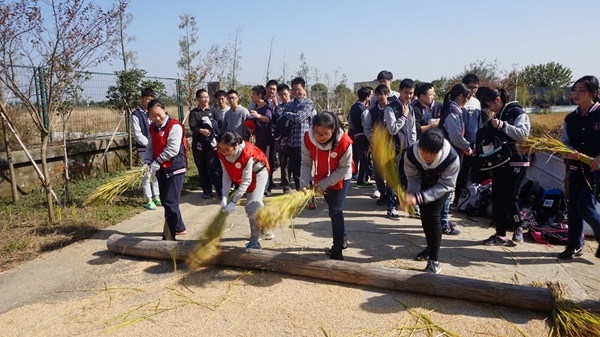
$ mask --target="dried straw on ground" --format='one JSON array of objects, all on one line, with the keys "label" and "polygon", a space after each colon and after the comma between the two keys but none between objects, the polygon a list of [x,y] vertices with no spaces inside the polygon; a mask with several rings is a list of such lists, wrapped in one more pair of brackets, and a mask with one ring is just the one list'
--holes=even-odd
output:
[{"label": "dried straw on ground", "polygon": [[102,205],[108,203],[112,203],[117,196],[120,195],[126,191],[141,183],[141,179],[144,174],[150,174],[149,169],[145,168],[144,170],[139,170],[139,169],[127,171],[124,175],[113,180],[97,188],[88,198],[84,203],[84,205],[92,204],[93,205]]},{"label": "dried straw on ground", "polygon": [[547,282],[547,286],[552,292],[554,299],[554,307],[552,311],[552,317],[553,325],[551,329],[550,335],[554,336],[577,337],[600,336],[600,316],[591,313],[566,298],[566,292],[563,286],[560,282]]},{"label": "dried straw on ground", "polygon": [[259,227],[265,231],[271,230],[278,225],[284,225],[289,219],[292,223],[292,230],[293,228],[293,218],[297,216],[306,206],[310,200],[316,197],[315,191],[311,189],[306,192],[296,192],[273,197],[265,198],[266,205],[258,210],[254,215]]},{"label": "dried straw on ground", "polygon": [[220,247],[219,245],[221,236],[223,232],[223,228],[228,215],[228,213],[220,210],[199,238],[199,241],[192,252],[187,259],[186,262],[191,268],[197,268],[203,265],[210,264],[212,260],[220,254]]},{"label": "dried straw on ground", "polygon": [[[519,143],[518,148],[519,152],[529,154],[537,152],[545,152],[553,154],[566,155],[575,152],[569,148],[557,139],[545,136],[546,137],[539,137],[529,136],[524,143]],[[580,161],[588,165],[592,162],[593,158],[584,154],[580,154]]]}]

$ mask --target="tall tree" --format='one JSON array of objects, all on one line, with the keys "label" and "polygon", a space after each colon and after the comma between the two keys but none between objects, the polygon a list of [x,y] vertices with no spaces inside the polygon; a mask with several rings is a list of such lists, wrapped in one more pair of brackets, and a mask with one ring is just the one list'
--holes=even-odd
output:
[{"label": "tall tree", "polygon": [[297,73],[296,72],[296,76],[301,77],[305,80],[307,87],[308,87],[310,80],[309,76],[310,68],[308,67],[304,53],[302,52],[299,57],[300,63],[300,67]]},{"label": "tall tree", "polygon": [[270,74],[271,62],[273,51],[273,44],[275,36],[271,37],[269,52],[267,60],[267,65],[266,72],[265,83],[269,81],[270,79]]},{"label": "tall tree", "polygon": [[572,83],[572,71],[568,68],[559,63],[553,62],[543,64],[525,66],[520,75],[520,80],[527,84],[528,87],[539,87],[558,88],[568,86]]},{"label": "tall tree", "polygon": [[283,60],[283,61],[280,67],[282,74],[279,80],[280,83],[285,83],[285,82],[290,80],[288,77],[288,70],[289,66],[287,62],[286,61],[286,51],[284,51]]},{"label": "tall tree", "polygon": [[[123,11],[119,13],[118,24],[118,33],[113,42],[114,53],[123,63],[123,70],[126,71],[131,67],[137,67],[137,53],[132,50],[127,50],[128,44],[136,41],[136,38],[127,34],[126,31],[133,19],[133,14]],[[128,4],[130,0],[118,0],[121,6]]]},{"label": "tall tree", "polygon": [[227,87],[231,89],[236,89],[238,84],[237,77],[242,68],[241,67],[240,62],[242,58],[241,54],[241,50],[242,38],[241,34],[243,30],[243,27],[237,27],[235,33],[231,38],[231,42],[229,47],[231,51],[232,56],[231,57],[230,71],[228,75],[227,82]]}]

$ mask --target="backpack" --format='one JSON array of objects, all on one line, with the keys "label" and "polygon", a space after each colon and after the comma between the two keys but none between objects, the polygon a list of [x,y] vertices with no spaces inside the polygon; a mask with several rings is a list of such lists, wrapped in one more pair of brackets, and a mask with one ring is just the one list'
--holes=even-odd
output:
[{"label": "backpack", "polygon": [[478,192],[480,196],[479,200],[479,204],[477,206],[478,211],[480,215],[488,217],[493,217],[492,208],[492,179],[489,179],[482,182],[478,189]]},{"label": "backpack", "polygon": [[566,202],[563,192],[559,189],[549,189],[551,190],[544,191],[542,195],[537,221],[541,223],[546,222],[552,222],[557,223],[566,222],[567,217]]},{"label": "backpack", "polygon": [[521,227],[524,229],[530,228],[532,226],[539,226],[536,219],[537,217],[537,211],[535,205],[530,206],[522,207],[521,207],[520,211],[521,219]]},{"label": "backpack", "polygon": [[473,183],[463,190],[462,194],[460,196],[458,203],[458,210],[469,213],[476,210],[481,196],[479,193],[479,187],[482,185],[475,183]]},{"label": "backpack", "polygon": [[529,180],[521,187],[518,196],[518,203],[520,207],[530,207],[533,205],[537,206],[541,204],[542,195],[544,190],[537,181]]},{"label": "backpack", "polygon": [[477,132],[476,137],[476,162],[479,169],[483,171],[490,170],[501,166],[509,162],[512,154],[512,151],[507,143],[506,135],[504,135],[491,125],[491,121],[487,121]]},{"label": "backpack", "polygon": [[567,244],[568,236],[568,225],[562,223],[548,222],[536,223],[531,224],[529,228],[529,232],[532,237],[536,242],[541,243],[548,245],[553,244]]},{"label": "backpack", "polygon": [[291,127],[289,119],[285,115],[281,115],[277,120],[273,134],[275,140],[285,139],[285,138],[289,137],[291,131]]}]

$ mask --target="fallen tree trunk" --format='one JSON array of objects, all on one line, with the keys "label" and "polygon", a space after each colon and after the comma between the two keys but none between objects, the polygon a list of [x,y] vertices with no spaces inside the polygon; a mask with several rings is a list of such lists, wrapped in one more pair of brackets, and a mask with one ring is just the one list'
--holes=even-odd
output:
[{"label": "fallen tree trunk", "polygon": [[[242,248],[224,247],[216,262],[221,266],[263,270],[366,286],[471,301],[550,313],[553,307],[553,297],[549,289],[443,275],[437,275],[416,271],[376,266],[369,264],[325,259],[307,255],[274,252],[266,250],[249,250]],[[141,239],[117,234],[113,234],[107,241],[107,246],[110,251],[121,254],[164,260],[185,260],[192,251],[196,243],[195,241],[162,241]]]}]

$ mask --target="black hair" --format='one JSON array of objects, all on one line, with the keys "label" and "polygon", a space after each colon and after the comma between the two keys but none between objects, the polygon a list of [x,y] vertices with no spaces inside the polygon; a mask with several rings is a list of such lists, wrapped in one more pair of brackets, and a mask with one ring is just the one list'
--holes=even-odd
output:
[{"label": "black hair", "polygon": [[424,152],[434,154],[439,153],[443,149],[444,143],[444,139],[445,137],[443,131],[439,128],[430,128],[423,133],[422,133],[418,141],[418,148]]},{"label": "black hair", "polygon": [[291,81],[291,85],[293,88],[293,86],[298,84],[301,85],[302,88],[305,88],[306,84],[305,80],[301,77],[296,77]]},{"label": "black hair", "polygon": [[266,83],[265,87],[268,87],[272,85],[275,85],[275,87],[278,87],[278,82],[276,80],[272,79],[270,80]]},{"label": "black hair", "polygon": [[468,74],[463,77],[462,82],[464,84],[468,84],[472,83],[479,84],[480,82],[479,78],[474,74]]},{"label": "black hair", "polygon": [[163,109],[164,111],[165,107],[161,101],[157,99],[152,99],[148,104],[148,111],[150,111],[150,109],[156,106],[157,106]]},{"label": "black hair", "polygon": [[141,90],[141,97],[156,97],[155,91],[151,88],[146,87]]},{"label": "black hair", "polygon": [[390,72],[386,70],[384,70],[380,72],[379,73],[377,76],[377,81],[387,80],[392,81],[393,79],[393,74]]},{"label": "black hair", "polygon": [[286,90],[291,91],[289,86],[287,84],[283,83],[279,84],[277,88],[277,92],[280,92]]},{"label": "black hair", "polygon": [[201,94],[205,92],[208,93],[206,89],[200,89],[196,91],[196,93],[195,97],[198,98],[199,98]]},{"label": "black hair", "polygon": [[266,99],[266,89],[265,87],[261,85],[257,85],[252,88],[251,91],[256,93],[256,94],[260,95],[262,100],[265,101]]},{"label": "black hair", "polygon": [[501,100],[504,106],[505,105],[511,100],[512,97],[505,89],[501,88],[499,89],[489,89],[484,91],[481,96],[481,106],[487,108],[488,106],[488,102],[494,101],[499,96]]},{"label": "black hair", "polygon": [[365,86],[367,87],[361,87],[357,92],[358,97],[360,101],[362,101],[366,100],[369,95],[373,92],[373,88],[369,86]]},{"label": "black hair", "polygon": [[485,92],[486,91],[491,89],[488,87],[479,87],[477,92],[476,93],[476,98],[481,102],[483,100],[483,96]]},{"label": "black hair", "polygon": [[384,95],[388,96],[390,93],[390,89],[387,85],[381,84],[382,85],[378,85],[375,89],[375,94],[380,95]]},{"label": "black hair", "polygon": [[413,80],[409,78],[406,78],[402,80],[399,86],[399,90],[402,91],[402,89],[406,88],[410,89],[414,89],[415,88],[415,84]]},{"label": "black hair", "polygon": [[313,131],[315,127],[321,126],[332,129],[332,136],[327,143],[331,142],[331,147],[332,149],[336,147],[338,142],[338,136],[339,132],[343,132],[341,121],[339,119],[333,112],[323,111],[316,114],[312,119],[312,125]]},{"label": "black hair", "polygon": [[242,143],[242,137],[238,134],[232,131],[225,131],[218,136],[218,143],[224,143],[230,146],[234,147]]},{"label": "black hair", "polygon": [[229,96],[231,94],[239,95],[237,94],[239,93],[235,90],[233,89],[229,89],[231,90],[227,91],[226,95]]},{"label": "black hair", "polygon": [[463,83],[459,83],[455,85],[454,85],[450,91],[445,95],[443,105],[443,110],[444,110],[449,107],[450,103],[450,101],[454,101],[458,96],[462,95],[466,98],[471,94],[471,90],[464,84]]},{"label": "black hair", "polygon": [[574,82],[573,87],[572,85],[571,90],[573,90],[576,84],[579,83],[583,84],[592,95],[595,91],[594,99],[595,103],[600,101],[599,92],[599,84],[598,79],[594,76],[588,75],[581,78]]},{"label": "black hair", "polygon": [[427,91],[434,88],[433,84],[426,82],[425,83],[421,83],[416,89],[415,95],[418,99],[422,95],[426,95]]},{"label": "black hair", "polygon": [[219,90],[215,92],[214,96],[215,98],[226,97],[227,93],[223,90]]}]

